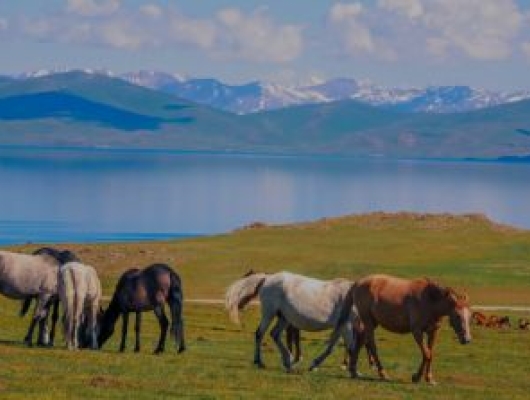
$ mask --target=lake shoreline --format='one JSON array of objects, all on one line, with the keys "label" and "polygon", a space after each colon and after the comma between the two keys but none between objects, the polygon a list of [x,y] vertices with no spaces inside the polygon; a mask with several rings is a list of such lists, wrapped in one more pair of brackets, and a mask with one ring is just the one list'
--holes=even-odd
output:
[{"label": "lake shoreline", "polygon": [[[292,158],[326,160],[358,160],[377,161],[432,162],[500,163],[504,164],[521,163],[530,163],[530,154],[518,156],[513,155],[490,158],[458,157],[451,158],[445,157],[390,157],[382,155],[355,155],[335,153],[330,154],[322,153],[302,153],[280,152],[247,151],[233,150],[204,150],[149,148],[92,146],[70,146],[28,145],[10,145],[0,144],[0,151],[7,150],[5,151],[36,152],[40,151],[49,152],[74,152],[90,154],[107,154],[128,155],[135,154],[177,156],[181,155],[208,156],[248,157],[267,158]],[[0,159],[7,158],[5,154],[0,154]]]}]

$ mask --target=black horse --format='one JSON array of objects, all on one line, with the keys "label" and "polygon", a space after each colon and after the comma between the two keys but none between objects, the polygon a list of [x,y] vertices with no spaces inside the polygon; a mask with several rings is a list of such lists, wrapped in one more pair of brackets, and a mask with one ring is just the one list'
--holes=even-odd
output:
[{"label": "black horse", "polygon": [[123,323],[120,351],[125,351],[129,312],[136,312],[136,320],[135,329],[136,337],[134,352],[140,351],[140,338],[141,312],[153,310],[159,322],[161,331],[158,345],[154,353],[162,353],[164,350],[166,337],[169,323],[164,311],[164,303],[168,303],[171,314],[171,331],[174,335],[179,354],[185,350],[182,310],[183,306],[183,295],[180,277],[167,264],[153,264],[142,270],[138,269],[132,269],[125,272],[121,277],[118,282],[110,304],[100,318],[100,331],[98,337],[98,341],[100,348],[113,333],[115,324],[119,316],[122,315]]},{"label": "black horse", "polygon": [[[46,317],[39,322],[39,335],[37,344],[42,346],[46,345],[53,346],[54,341],[56,324],[58,319],[58,314],[59,300],[58,296],[54,296],[46,307],[47,313]],[[80,261],[76,254],[68,250],[60,250],[49,247],[44,247],[36,250],[31,254],[36,255],[41,255],[48,256],[56,260],[60,266],[73,261]],[[23,299],[20,315],[22,317],[26,315],[31,305],[32,300],[36,297],[31,296]],[[45,336],[48,315],[50,307],[53,307],[51,328],[48,343],[46,343]]]}]

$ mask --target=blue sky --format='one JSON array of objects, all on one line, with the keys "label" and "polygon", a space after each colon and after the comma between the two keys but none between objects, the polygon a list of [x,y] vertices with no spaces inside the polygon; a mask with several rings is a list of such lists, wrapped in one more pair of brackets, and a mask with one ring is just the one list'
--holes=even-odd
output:
[{"label": "blue sky", "polygon": [[366,79],[384,86],[414,86],[463,84],[497,90],[530,90],[530,0],[376,0],[366,1],[292,0],[274,1],[244,0],[19,0],[0,2],[0,74],[55,68],[106,68],[118,73],[143,69],[152,69],[196,77],[216,77],[230,83],[264,80],[286,83],[302,83],[339,76]]}]

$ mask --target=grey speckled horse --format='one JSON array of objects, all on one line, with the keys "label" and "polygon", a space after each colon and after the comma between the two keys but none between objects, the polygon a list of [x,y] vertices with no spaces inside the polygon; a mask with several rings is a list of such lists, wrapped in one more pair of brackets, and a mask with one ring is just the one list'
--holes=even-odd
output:
[{"label": "grey speckled horse", "polygon": [[34,297],[38,300],[31,323],[24,341],[31,346],[33,333],[35,327],[38,322],[44,321],[47,315],[50,302],[56,298],[57,290],[57,277],[59,266],[57,260],[46,255],[31,255],[4,251],[0,251],[0,293],[9,298],[19,300],[24,300],[30,297]]},{"label": "grey speckled horse", "polygon": [[[353,282],[343,279],[324,281],[287,272],[282,272],[273,274],[257,273],[248,275],[234,282],[227,290],[225,298],[225,304],[231,318],[234,322],[239,323],[239,312],[253,299],[258,297],[261,304],[261,320],[255,335],[255,347],[254,364],[260,367],[264,366],[261,355],[261,342],[266,331],[276,317],[277,321],[270,334],[279,348],[284,366],[289,372],[292,367],[292,356],[281,340],[281,334],[289,325],[297,329],[308,331],[320,331],[334,328],[339,319],[345,298]],[[348,323],[344,324],[342,335],[348,349],[353,345],[353,330],[358,322],[356,310],[352,307]],[[333,349],[329,345],[324,353],[326,357]]]}]

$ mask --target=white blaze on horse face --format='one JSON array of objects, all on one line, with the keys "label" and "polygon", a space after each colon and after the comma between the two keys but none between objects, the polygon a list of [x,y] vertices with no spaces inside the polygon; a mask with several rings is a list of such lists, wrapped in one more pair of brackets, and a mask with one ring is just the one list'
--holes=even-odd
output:
[{"label": "white blaze on horse face", "polygon": [[471,342],[472,339],[470,327],[471,313],[470,309],[468,307],[464,307],[462,312],[464,329],[464,334],[465,342],[467,343]]},{"label": "white blaze on horse face", "polygon": [[459,340],[461,344],[466,344],[471,341],[470,324],[471,313],[467,306],[460,306],[462,307],[457,307],[451,312],[450,316],[450,323],[453,329],[457,335]]}]

